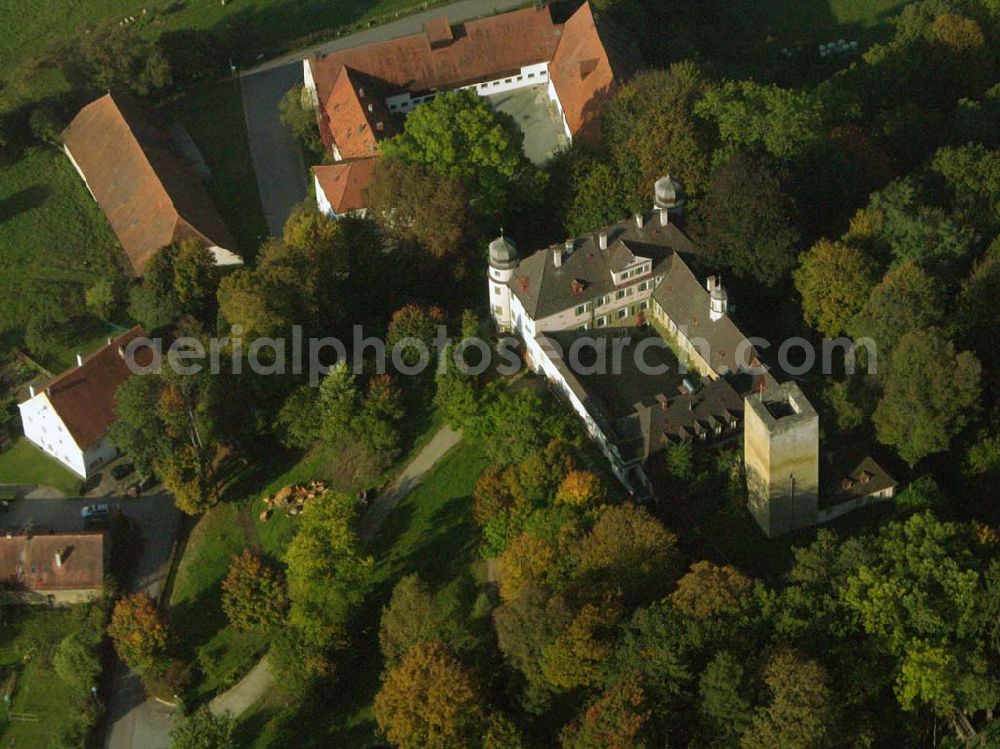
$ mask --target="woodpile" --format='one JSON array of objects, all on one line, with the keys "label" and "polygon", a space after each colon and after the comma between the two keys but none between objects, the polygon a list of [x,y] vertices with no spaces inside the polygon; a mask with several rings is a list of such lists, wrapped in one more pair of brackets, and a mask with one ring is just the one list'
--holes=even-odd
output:
[{"label": "woodpile", "polygon": [[295,484],[284,487],[274,494],[263,497],[265,508],[259,515],[261,521],[266,521],[275,510],[282,510],[290,515],[297,515],[302,512],[307,502],[325,493],[329,489],[325,481],[314,480],[304,484]]}]

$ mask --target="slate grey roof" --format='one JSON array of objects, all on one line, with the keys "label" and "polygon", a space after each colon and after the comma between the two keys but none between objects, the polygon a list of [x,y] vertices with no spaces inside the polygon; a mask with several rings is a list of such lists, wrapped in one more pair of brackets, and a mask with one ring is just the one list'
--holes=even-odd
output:
[{"label": "slate grey roof", "polygon": [[690,339],[702,339],[709,351],[697,348],[717,373],[724,374],[740,370],[740,365],[745,367],[751,365],[754,354],[752,348],[747,348],[741,361],[737,362],[737,350],[746,338],[727,313],[715,322],[710,318],[710,294],[681,258],[675,257],[671,262],[662,281],[653,292],[653,299],[676,325],[684,327],[686,336]]},{"label": "slate grey roof", "polygon": [[[639,341],[651,335],[631,328],[608,328],[595,330],[546,332],[536,335],[536,340],[548,354],[569,387],[608,438],[613,442],[624,462],[643,461],[670,442],[685,439],[699,439],[703,433],[707,442],[717,438],[715,427],[719,425],[722,437],[733,434],[733,422],[740,423],[743,415],[743,400],[729,379],[700,380],[700,386],[693,394],[680,387],[684,374],[680,372],[676,358],[666,346],[646,348],[643,356],[645,363],[651,366],[667,365],[668,372],[657,376],[638,370],[633,352]],[[630,343],[622,349],[621,370],[596,373],[574,371],[569,354],[573,342],[581,338],[610,339],[625,336],[630,337]],[[583,368],[593,367],[596,358],[592,346],[580,348],[579,359]],[[699,382],[697,374],[688,373],[688,380]]]},{"label": "slate grey roof", "polygon": [[502,235],[489,243],[489,261],[491,266],[499,269],[506,270],[514,267],[518,264],[519,255],[516,246],[512,240],[508,237]]},{"label": "slate grey roof", "polygon": [[[573,251],[567,255],[564,251],[561,267],[555,268],[552,249],[564,250],[562,244],[538,251],[523,259],[510,282],[510,287],[532,319],[538,320],[594,299],[616,289],[612,277],[612,265],[621,261],[627,252],[653,260],[652,276],[665,271],[674,252],[693,252],[690,240],[673,224],[662,227],[655,216],[646,219],[641,229],[632,218],[603,229],[608,234],[608,250],[600,250],[597,232],[575,239]],[[638,277],[627,282],[631,284],[643,280]]]}]

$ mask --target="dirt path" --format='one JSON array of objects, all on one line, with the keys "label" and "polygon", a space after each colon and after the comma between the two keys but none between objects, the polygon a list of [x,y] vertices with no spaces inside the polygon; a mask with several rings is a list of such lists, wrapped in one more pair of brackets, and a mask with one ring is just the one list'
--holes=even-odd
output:
[{"label": "dirt path", "polygon": [[[460,442],[462,434],[445,425],[439,429],[382,493],[370,504],[361,519],[359,526],[359,537],[366,542],[373,537],[391,512],[422,480],[429,470],[448,452]],[[228,711],[234,716],[238,716],[266,695],[273,687],[274,679],[267,665],[265,655],[244,678],[228,690],[214,698],[210,704],[211,711],[218,716]]]}]

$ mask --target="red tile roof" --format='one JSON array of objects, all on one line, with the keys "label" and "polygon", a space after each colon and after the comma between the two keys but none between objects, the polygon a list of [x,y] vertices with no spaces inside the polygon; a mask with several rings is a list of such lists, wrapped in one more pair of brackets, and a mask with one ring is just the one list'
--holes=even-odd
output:
[{"label": "red tile roof", "polygon": [[[84,450],[104,438],[108,428],[114,418],[116,390],[132,373],[119,351],[119,347],[126,347],[130,341],[146,333],[138,326],[119,336],[84,360],[82,365],[66,370],[50,382],[43,391],[80,449]],[[136,350],[135,359],[140,366],[148,365],[152,354],[146,346]]]},{"label": "red tile roof", "polygon": [[62,134],[63,142],[121,243],[133,272],[138,275],[155,252],[167,244],[193,237],[206,244],[234,251],[234,242],[193,168],[175,149],[172,139],[149,112],[128,96],[109,93],[83,108]]},{"label": "red tile roof", "polygon": [[[0,581],[19,587],[41,592],[67,590],[99,590],[103,584],[105,568],[105,551],[104,534],[100,532],[87,533],[0,537]],[[60,554],[61,564],[56,564],[56,553]]]},{"label": "red tile roof", "polygon": [[600,134],[599,116],[604,105],[616,88],[635,67],[636,53],[632,45],[617,28],[613,27],[592,11],[590,4],[585,2],[569,19],[563,27],[563,36],[549,66],[550,78],[558,96],[573,139],[595,144]]},{"label": "red tile roof", "polygon": [[314,167],[314,172],[320,188],[338,215],[350,211],[366,207],[364,192],[370,183],[376,159],[372,158],[338,162],[334,164],[324,165]]},{"label": "red tile roof", "polygon": [[379,81],[345,65],[341,69],[329,98],[325,102],[323,114],[324,126],[320,132],[325,136],[331,138],[341,159],[364,158],[377,154],[377,142],[383,138],[393,136],[398,130],[385,102],[385,94]]},{"label": "red tile roof", "polygon": [[453,38],[448,44],[443,38],[442,19],[429,22],[421,33],[335,52],[324,57],[310,58],[309,62],[320,102],[326,101],[343,66],[347,65],[403,89],[416,92],[452,89],[552,59],[561,33],[561,27],[553,23],[549,9],[523,9],[450,27]]}]

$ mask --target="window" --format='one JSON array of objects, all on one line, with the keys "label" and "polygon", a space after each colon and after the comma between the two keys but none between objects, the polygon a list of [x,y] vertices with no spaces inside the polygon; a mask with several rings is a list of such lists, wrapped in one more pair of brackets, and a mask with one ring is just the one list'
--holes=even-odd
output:
[{"label": "window", "polygon": [[508,78],[507,80],[506,78],[504,82],[509,84],[510,83],[512,82],[512,79]]},{"label": "window", "polygon": [[577,316],[582,315],[587,311],[587,307],[584,303],[584,305],[577,306],[575,312]]},{"label": "window", "polygon": [[501,292],[501,290],[499,286],[494,286],[494,293],[495,295],[499,295]]},{"label": "window", "polygon": [[648,300],[643,300],[645,301],[640,302],[639,307],[640,310],[645,310],[649,308],[649,304]]},{"label": "window", "polygon": [[663,280],[663,276],[661,275],[659,275],[655,277],[655,282],[657,285]]},{"label": "window", "polygon": [[500,85],[500,81],[496,81],[492,82],[492,85],[495,87]]},{"label": "window", "polygon": [[626,294],[626,290],[622,289],[622,290],[617,291],[616,296],[617,299],[622,299],[624,298]]},{"label": "window", "polygon": [[627,296],[631,296],[634,292],[634,288],[630,287],[626,289],[625,288],[625,293]]},{"label": "window", "polygon": [[607,316],[603,316],[597,319],[597,326],[599,327],[603,327],[607,325]]},{"label": "window", "polygon": [[645,292],[648,288],[648,281],[644,281],[640,283],[638,288],[640,292]]},{"label": "window", "polygon": [[618,311],[617,315],[617,319],[621,320],[627,317],[628,312],[627,308],[623,308]]},{"label": "window", "polygon": [[500,314],[502,314],[502,306],[500,305],[494,305],[493,308],[494,312],[499,315]]},{"label": "window", "polygon": [[588,330],[589,326],[589,325],[585,323],[577,328],[577,332],[582,332]]},{"label": "window", "polygon": [[522,81],[524,79],[523,75],[519,75],[516,80],[518,81]]},{"label": "window", "polygon": [[531,72],[533,73],[528,73],[527,77],[530,79],[535,77],[535,73]]}]

